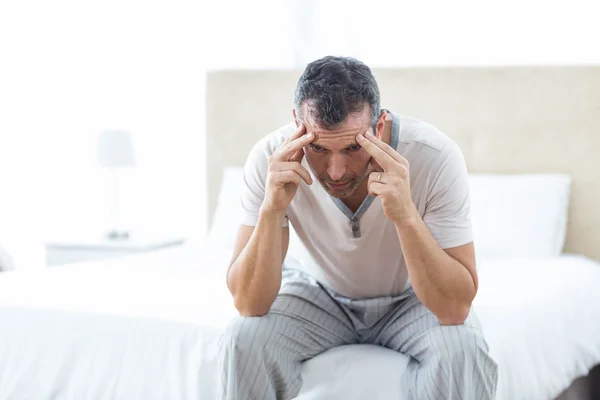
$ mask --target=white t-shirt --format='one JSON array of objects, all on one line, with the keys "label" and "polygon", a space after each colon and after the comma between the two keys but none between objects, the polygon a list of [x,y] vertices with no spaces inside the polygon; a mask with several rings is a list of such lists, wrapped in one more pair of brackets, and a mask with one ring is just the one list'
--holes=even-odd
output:
[{"label": "white t-shirt", "polygon": [[[291,223],[289,256],[295,258],[303,269],[324,285],[347,297],[357,299],[398,295],[411,285],[395,226],[384,214],[379,198],[368,196],[355,214],[338,199],[331,197],[314,177],[305,157],[302,162],[313,178],[312,186],[302,182],[287,211],[287,218]],[[412,199],[429,230],[442,248],[449,248],[467,244],[473,240],[470,213],[468,174],[462,153],[456,143],[432,125],[410,117],[393,114],[391,144],[409,163]],[[245,185],[242,197],[243,225],[255,226],[264,196],[269,157],[297,128],[291,123],[264,137],[251,150],[244,168]]]}]

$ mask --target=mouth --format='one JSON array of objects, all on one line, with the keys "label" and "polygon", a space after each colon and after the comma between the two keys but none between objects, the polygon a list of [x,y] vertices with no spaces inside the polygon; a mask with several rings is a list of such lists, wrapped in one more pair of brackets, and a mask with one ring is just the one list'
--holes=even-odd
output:
[{"label": "mouth", "polygon": [[343,190],[349,186],[350,182],[351,181],[346,181],[348,182],[341,183],[337,183],[327,182],[327,186],[328,185],[330,189],[335,190]]}]

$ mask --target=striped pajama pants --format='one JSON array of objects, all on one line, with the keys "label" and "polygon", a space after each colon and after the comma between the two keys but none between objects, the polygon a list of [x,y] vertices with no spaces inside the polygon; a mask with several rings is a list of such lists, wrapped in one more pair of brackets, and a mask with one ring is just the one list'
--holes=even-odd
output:
[{"label": "striped pajama pants", "polygon": [[222,337],[220,353],[220,400],[254,400],[291,399],[297,395],[301,386],[301,363],[333,347],[347,344],[366,343],[380,345],[410,356],[411,360],[405,374],[399,374],[407,399],[439,399],[484,400],[494,398],[497,384],[497,365],[489,356],[488,347],[475,316],[471,313],[463,325],[442,326],[437,318],[418,299],[411,289],[398,296],[358,300],[349,299],[329,290],[301,271],[284,269],[281,289],[268,314],[261,317],[236,317]]}]

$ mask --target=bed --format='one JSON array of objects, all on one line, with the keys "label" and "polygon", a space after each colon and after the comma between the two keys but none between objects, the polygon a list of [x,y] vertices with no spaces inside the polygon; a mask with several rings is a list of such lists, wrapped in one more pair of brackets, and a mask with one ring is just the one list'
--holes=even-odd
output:
[{"label": "bed", "polygon": [[[583,379],[600,360],[600,264],[596,261],[600,256],[600,211],[593,206],[600,202],[599,169],[595,156],[600,150],[597,94],[600,89],[600,68],[549,68],[376,70],[386,107],[433,122],[461,143],[472,177],[478,237],[483,251],[477,258],[481,286],[474,305],[499,368],[498,399],[543,399],[580,400],[593,398],[591,379]],[[299,71],[219,71],[208,75],[207,130],[208,210],[212,224],[208,242],[112,260],[69,265],[38,271],[12,271],[0,273],[0,399],[215,399],[217,374],[216,363],[218,337],[235,313],[225,285],[224,273],[231,251],[240,168],[251,145],[271,129],[289,121],[291,92]],[[297,399],[401,399],[397,381],[407,361],[402,355],[378,347],[357,345],[333,349],[303,364],[304,385]],[[302,250],[293,236],[289,262]],[[251,109],[253,93],[261,93],[261,107]],[[514,205],[515,193],[520,193],[522,201]],[[494,215],[494,229],[490,230],[489,215]],[[564,146],[565,136],[573,147]],[[461,115],[471,116],[467,123]]]},{"label": "bed", "polygon": [[[0,399],[215,399],[215,361],[219,333],[235,313],[223,281],[223,273],[227,259],[225,249],[206,249],[187,246],[146,255],[92,263],[67,265],[32,274],[5,273],[0,281]],[[480,289],[475,305],[493,354],[501,371],[497,399],[553,399],[600,361],[600,266],[586,257],[565,255],[561,257],[489,260],[480,263]],[[397,377],[408,361],[394,352],[372,346],[357,345],[334,349],[306,363],[303,370],[304,385],[298,399],[402,399]],[[529,283],[543,273],[546,278],[533,288]],[[517,274],[523,277],[519,282],[514,279]]]}]

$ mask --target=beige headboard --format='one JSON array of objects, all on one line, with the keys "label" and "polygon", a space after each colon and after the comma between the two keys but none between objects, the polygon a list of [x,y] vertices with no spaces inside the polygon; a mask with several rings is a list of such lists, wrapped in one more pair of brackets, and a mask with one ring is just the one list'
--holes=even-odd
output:
[{"label": "beige headboard", "polygon": [[[571,174],[574,178],[565,251],[585,254],[600,260],[600,67],[513,67],[509,68],[374,69],[382,95],[382,106],[398,113],[420,118],[435,125],[455,140],[462,148],[470,171],[477,173],[529,173],[558,172]],[[214,210],[223,168],[228,165],[243,165],[248,151],[260,137],[290,121],[294,88],[301,71],[217,71],[207,74],[207,123],[208,201],[209,217]]]}]

